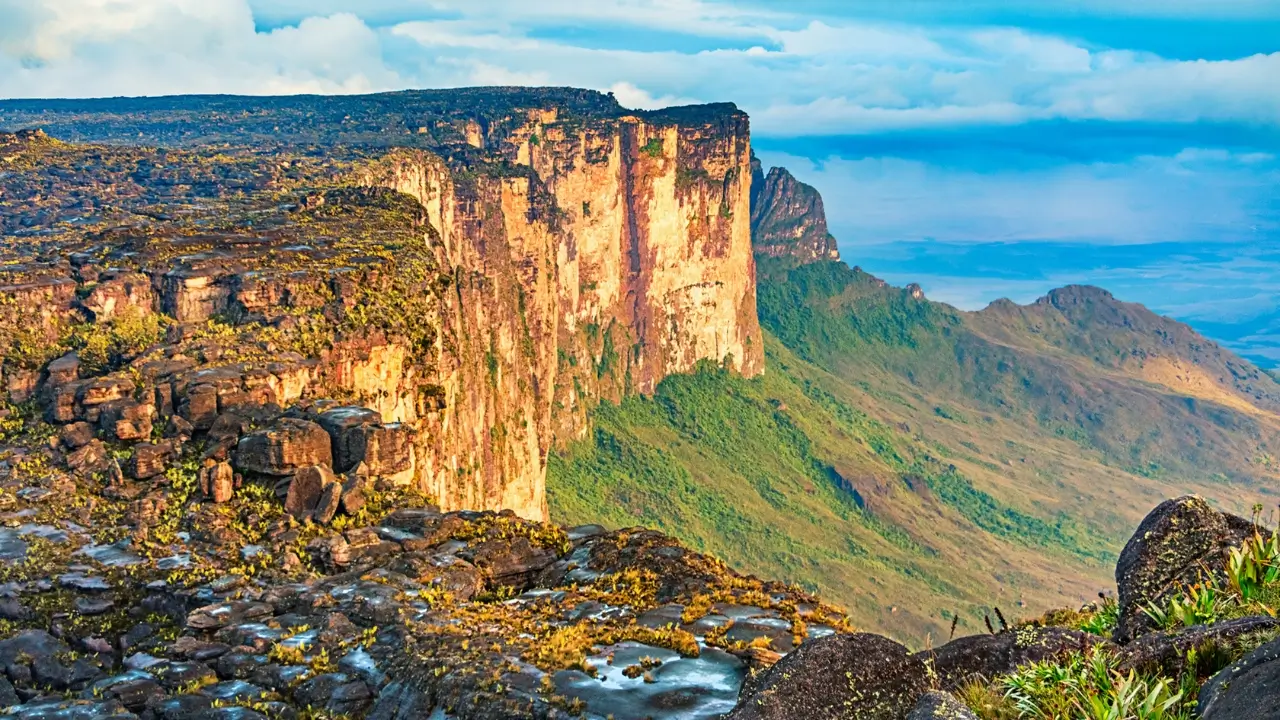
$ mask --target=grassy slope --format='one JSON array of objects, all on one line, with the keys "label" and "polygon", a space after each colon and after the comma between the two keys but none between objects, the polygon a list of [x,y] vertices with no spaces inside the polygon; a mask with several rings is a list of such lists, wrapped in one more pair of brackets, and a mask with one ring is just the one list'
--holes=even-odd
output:
[{"label": "grassy slope", "polygon": [[1021,616],[1085,600],[1111,585],[1112,559],[1143,513],[1162,499],[1188,490],[1203,493],[1236,510],[1262,499],[1274,470],[1260,461],[1277,442],[1280,420],[1250,404],[1252,413],[1219,401],[1248,397],[1236,388],[1173,388],[1153,382],[1127,361],[1098,361],[1098,347],[1126,348],[1116,354],[1128,359],[1134,338],[1112,329],[1085,352],[1063,341],[1070,329],[1044,333],[1052,314],[1007,321],[992,314],[968,314],[915,298],[835,262],[791,270],[762,267],[760,314],[766,331],[767,373],[749,381],[714,368],[664,381],[653,398],[633,398],[596,412],[594,436],[551,458],[549,493],[553,514],[559,521],[656,526],[752,572],[800,583],[845,603],[864,626],[917,642],[945,635],[952,611],[960,612],[962,627],[977,629],[989,604]]}]

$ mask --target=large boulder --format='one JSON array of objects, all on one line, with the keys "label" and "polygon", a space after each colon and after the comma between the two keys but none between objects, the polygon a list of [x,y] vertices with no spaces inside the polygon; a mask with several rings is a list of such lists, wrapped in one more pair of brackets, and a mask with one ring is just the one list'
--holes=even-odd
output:
[{"label": "large boulder", "polygon": [[370,475],[384,476],[397,474],[411,468],[410,439],[408,428],[398,423],[383,425],[381,415],[376,411],[364,407],[344,406],[327,410],[319,415],[318,420],[332,438],[334,463],[335,470],[340,473],[350,472],[363,463]]},{"label": "large boulder", "polygon": [[51,388],[59,387],[77,380],[79,376],[80,362],[77,353],[70,353],[51,362],[46,368],[46,385]]},{"label": "large boulder", "polygon": [[1280,640],[1273,640],[1219,672],[1203,686],[1198,697],[1197,711],[1203,720],[1280,720]]},{"label": "large boulder", "polygon": [[337,507],[336,497],[340,497],[342,487],[334,474],[327,466],[317,465],[300,470],[289,483],[284,510],[298,520],[312,519],[325,524],[332,519]]},{"label": "large boulder", "polygon": [[527,537],[518,536],[508,539],[486,540],[458,554],[485,572],[494,586],[508,586],[525,589],[538,573],[552,564],[559,556],[553,551],[533,544]]},{"label": "large boulder", "polygon": [[1154,623],[1144,611],[1148,604],[1161,602],[1182,586],[1198,582],[1206,572],[1220,571],[1225,565],[1228,552],[1255,530],[1253,524],[1247,520],[1214,510],[1205,500],[1195,496],[1185,496],[1160,503],[1143,521],[1121,552],[1116,568],[1116,576],[1120,615],[1113,637],[1121,645],[1155,628]]},{"label": "large boulder", "polygon": [[134,446],[132,456],[129,462],[129,472],[135,478],[141,480],[148,479],[159,475],[165,471],[170,463],[178,457],[178,449],[172,441],[163,441],[156,443],[140,443]]},{"label": "large boulder", "polygon": [[199,482],[202,492],[215,503],[224,503],[229,501],[234,494],[235,486],[235,473],[229,464],[225,462],[217,462],[211,459],[206,461],[199,474]]},{"label": "large boulder", "polygon": [[103,404],[99,412],[98,424],[105,437],[125,441],[139,441],[148,439],[152,435],[154,407],[151,403],[140,403],[131,399],[122,399]]},{"label": "large boulder", "polygon": [[930,689],[928,670],[920,658],[911,654],[903,645],[878,635],[858,633],[834,635],[807,642],[770,668],[748,678],[742,689],[737,706],[726,718],[730,720],[899,720],[914,709],[920,696]]},{"label": "large boulder", "polygon": [[235,464],[240,471],[264,475],[283,476],[291,475],[303,468],[318,465],[332,466],[332,452],[329,436],[321,426],[310,421],[294,418],[282,418],[269,427],[246,435],[239,440],[235,455]]}]

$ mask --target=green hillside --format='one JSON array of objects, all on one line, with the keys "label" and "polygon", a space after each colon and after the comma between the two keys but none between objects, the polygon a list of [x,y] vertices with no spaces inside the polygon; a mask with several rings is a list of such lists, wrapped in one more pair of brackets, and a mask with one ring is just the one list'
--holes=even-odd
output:
[{"label": "green hillside", "polygon": [[787,579],[843,602],[862,625],[919,643],[947,635],[953,611],[961,615],[961,626],[977,630],[992,603],[1015,616],[1088,600],[1110,584],[1114,555],[1147,509],[1172,493],[1199,492],[1236,511],[1273,496],[1277,469],[1271,459],[1280,448],[1280,388],[1272,378],[1180,325],[1092,288],[1065,288],[1025,308],[1002,302],[975,314],[923,299],[835,261],[803,265],[763,259],[759,271],[759,314],[766,333],[766,375],[748,380],[711,366],[664,381],[652,398],[634,398],[596,410],[593,435],[551,457],[548,483],[552,514],[558,521],[654,526],[755,573]]}]

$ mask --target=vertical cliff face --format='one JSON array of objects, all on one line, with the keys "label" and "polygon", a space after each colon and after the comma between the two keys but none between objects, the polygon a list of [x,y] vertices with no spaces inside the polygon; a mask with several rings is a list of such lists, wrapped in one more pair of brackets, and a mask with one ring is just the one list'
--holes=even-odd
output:
[{"label": "vertical cliff face", "polygon": [[650,392],[668,374],[688,371],[703,359],[726,364],[749,376],[763,371],[763,352],[755,307],[754,261],[750,248],[750,155],[747,119],[735,110],[719,110],[694,123],[660,115],[557,124],[554,111],[530,113],[528,121],[497,137],[468,132],[470,142],[509,159],[502,171],[461,176],[430,152],[398,151],[378,162],[359,178],[362,183],[391,188],[417,198],[427,210],[443,264],[454,269],[455,284],[442,301],[438,377],[430,379],[444,388],[443,409],[432,418],[420,454],[419,477],[445,507],[506,507],[528,517],[545,517],[544,483],[546,455],[552,444],[577,436],[586,429],[586,413],[594,403],[632,392]]},{"label": "vertical cliff face", "polygon": [[795,179],[785,168],[773,167],[766,177],[759,161],[752,158],[753,180],[751,207],[751,223],[754,252],[763,257],[784,258],[804,262],[840,259],[835,239],[829,232],[822,198],[816,189]]},{"label": "vertical cliff face", "polygon": [[[175,338],[209,332],[208,323],[232,323],[267,347],[224,381],[228,387],[288,376],[289,392],[272,395],[280,408],[335,398],[374,410],[396,438],[412,434],[412,457],[385,464],[398,481],[414,481],[448,509],[511,509],[528,518],[545,518],[545,457],[555,443],[581,436],[594,403],[652,391],[663,378],[711,360],[752,376],[764,370],[751,245],[751,158],[748,118],[730,104],[630,114],[607,95],[569,88],[475,88],[347,98],[179,98],[79,101],[55,105],[0,102],[7,118],[42,124],[60,139],[110,141],[116,149],[93,157],[80,195],[48,189],[80,175],[81,151],[48,138],[12,137],[23,164],[9,180],[18,203],[0,232],[59,231],[63,257],[78,252],[151,278],[152,292],[142,299],[125,282],[109,300],[138,306],[184,328]],[[80,277],[62,261],[47,278],[23,271],[20,293],[60,293],[57,305],[70,315],[110,315],[114,308],[76,291],[98,292],[95,274]],[[99,212],[124,202],[140,210],[119,216],[128,230],[67,231]],[[21,376],[0,366],[6,382],[33,393],[43,371],[34,360]],[[267,367],[281,346],[297,353],[279,375]],[[42,263],[38,246],[22,243],[24,268]],[[192,373],[229,360],[200,354]],[[51,156],[67,166],[45,174]],[[48,196],[67,201],[51,209]],[[211,142],[227,152],[200,149]]]}]

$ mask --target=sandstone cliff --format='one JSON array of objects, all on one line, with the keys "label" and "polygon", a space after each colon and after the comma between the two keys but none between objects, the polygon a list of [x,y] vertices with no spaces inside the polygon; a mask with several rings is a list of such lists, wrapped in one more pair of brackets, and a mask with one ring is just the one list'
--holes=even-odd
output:
[{"label": "sandstone cliff", "polygon": [[[14,240],[6,276],[6,384],[14,400],[52,396],[56,382],[78,383],[62,393],[62,422],[99,421],[82,399],[93,372],[82,364],[61,375],[48,369],[55,350],[78,349],[69,329],[82,322],[110,323],[119,306],[178,325],[169,354],[188,353],[183,340],[225,321],[240,330],[262,326],[286,334],[291,355],[270,349],[251,358],[201,355],[178,371],[134,382],[131,392],[166,396],[147,416],[187,415],[198,434],[240,405],[243,394],[280,409],[329,397],[377,411],[377,423],[410,438],[380,473],[416,484],[446,509],[511,509],[528,518],[545,519],[545,457],[554,443],[581,435],[592,403],[654,388],[663,377],[709,359],[753,376],[764,369],[750,243],[750,147],[747,117],[729,104],[631,115],[603,95],[497,89],[407,95],[346,98],[342,121],[292,127],[297,99],[226,99],[160,113],[95,100],[41,114],[55,133],[82,138],[87,127],[100,139],[174,143],[184,123],[200,138],[181,151],[70,146],[42,136],[11,136],[5,234],[17,239],[41,233],[54,241]],[[391,133],[383,128],[367,146],[348,146],[323,134],[364,116],[380,118],[390,102],[411,119],[410,148],[376,149]],[[266,116],[286,143],[268,154],[248,150],[204,151],[204,141],[246,140],[261,131],[217,119]],[[380,195],[351,195],[351,186],[395,191],[412,198],[417,211]],[[20,338],[27,315],[20,308],[38,303],[42,316],[38,334]],[[190,417],[207,387],[213,402],[210,417]],[[324,149],[294,150],[317,133]],[[217,380],[188,377],[216,369]],[[124,356],[110,370],[142,360]]]},{"label": "sandstone cliff", "polygon": [[774,167],[765,175],[760,162],[752,157],[753,180],[751,195],[751,224],[754,252],[763,257],[784,258],[801,262],[811,262],[819,260],[840,260],[835,238],[828,231],[822,196],[816,189],[795,179],[784,167]]}]

